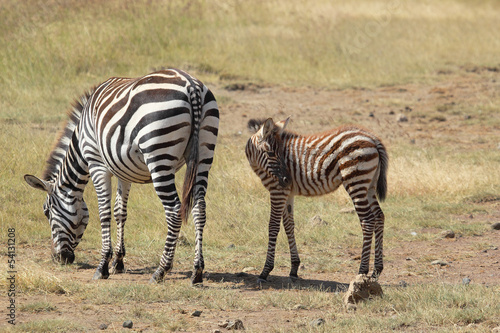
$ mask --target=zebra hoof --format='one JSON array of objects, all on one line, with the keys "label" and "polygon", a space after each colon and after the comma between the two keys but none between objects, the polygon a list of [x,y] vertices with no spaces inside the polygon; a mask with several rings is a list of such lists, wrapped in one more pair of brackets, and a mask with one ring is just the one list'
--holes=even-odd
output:
[{"label": "zebra hoof", "polygon": [[191,278],[191,283],[193,286],[198,284],[202,284],[203,280],[202,274],[203,276],[203,271],[201,268],[197,268],[199,269],[196,269]]},{"label": "zebra hoof", "polygon": [[291,281],[291,282],[295,283],[295,282],[299,281],[299,279],[298,275],[289,275],[289,277]]},{"label": "zebra hoof", "polygon": [[112,262],[111,269],[111,274],[120,274],[125,272],[124,264],[123,261],[119,261],[115,260]]},{"label": "zebra hoof", "polygon": [[109,275],[110,274],[104,274],[99,270],[97,270],[94,275],[92,279],[93,280],[108,279]]},{"label": "zebra hoof", "polygon": [[149,283],[153,284],[162,282],[164,277],[165,271],[160,269],[158,269],[152,276],[150,280],[149,279]]}]

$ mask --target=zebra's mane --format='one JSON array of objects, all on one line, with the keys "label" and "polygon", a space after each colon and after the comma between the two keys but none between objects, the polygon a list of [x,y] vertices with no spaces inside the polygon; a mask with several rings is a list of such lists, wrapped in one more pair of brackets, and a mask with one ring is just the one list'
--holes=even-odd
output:
[{"label": "zebra's mane", "polygon": [[85,105],[95,88],[85,92],[85,93],[73,102],[71,107],[67,112],[68,116],[64,128],[60,130],[53,148],[46,162],[46,166],[42,178],[47,181],[53,181],[56,179],[65,157],[74,131],[79,122]]}]

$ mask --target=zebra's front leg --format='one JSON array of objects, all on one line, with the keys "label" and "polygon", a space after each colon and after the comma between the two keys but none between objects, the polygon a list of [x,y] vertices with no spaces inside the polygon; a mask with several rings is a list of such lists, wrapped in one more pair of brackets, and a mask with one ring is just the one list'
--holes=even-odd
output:
[{"label": "zebra's front leg", "polygon": [[204,282],[202,277],[204,268],[204,261],[202,249],[203,230],[205,225],[206,219],[206,204],[204,198],[196,199],[192,211],[194,222],[196,238],[195,243],[195,249],[194,270],[191,279],[192,285],[198,284]]},{"label": "zebra's front leg", "polygon": [[164,203],[166,218],[168,227],[168,231],[163,254],[160,261],[160,265],[152,276],[150,280],[151,283],[157,283],[163,281],[164,275],[172,269],[173,260],[176,246],[181,226],[180,207],[181,203],[176,193],[173,203]]},{"label": "zebra's front leg", "polygon": [[266,261],[263,270],[259,276],[258,282],[267,282],[268,276],[274,267],[275,255],[276,243],[280,228],[280,222],[282,217],[283,211],[286,201],[286,196],[283,196],[280,192],[278,195],[271,193],[271,209],[269,225],[268,234],[269,238],[268,243],[268,248],[267,252]]},{"label": "zebra's front leg", "polygon": [[104,166],[93,166],[89,168],[90,172],[98,198],[99,213],[101,224],[102,247],[101,252],[101,259],[99,264],[93,277],[93,280],[106,279],[109,277],[109,262],[113,253],[111,245],[110,229],[111,215],[111,174],[106,170]]},{"label": "zebra's front leg", "polygon": [[287,235],[289,246],[291,259],[291,263],[290,278],[294,280],[298,279],[298,271],[300,264],[300,260],[294,234],[294,218],[293,214],[294,206],[294,200],[293,196],[288,198],[285,208],[283,212],[283,224],[285,231]]},{"label": "zebra's front leg", "polygon": [[129,194],[131,183],[118,180],[117,190],[115,203],[114,208],[114,212],[115,220],[117,224],[117,241],[115,251],[115,258],[111,265],[111,274],[123,273],[125,271],[124,264],[123,260],[126,253],[125,249],[124,240],[124,230],[125,224],[127,217],[127,206]]}]

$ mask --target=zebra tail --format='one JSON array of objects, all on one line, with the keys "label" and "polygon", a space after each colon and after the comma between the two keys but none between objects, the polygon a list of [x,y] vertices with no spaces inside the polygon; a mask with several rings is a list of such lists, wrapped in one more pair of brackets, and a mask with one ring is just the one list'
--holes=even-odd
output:
[{"label": "zebra tail", "polygon": [[192,207],[194,194],[194,185],[197,173],[198,173],[199,143],[199,135],[202,110],[201,97],[201,92],[195,84],[191,84],[190,88],[190,101],[193,112],[193,131],[187,147],[188,151],[185,152],[186,170],[183,187],[180,211],[181,220],[185,223],[189,217],[189,213]]},{"label": "zebra tail", "polygon": [[377,147],[379,155],[379,175],[377,183],[377,189],[376,187],[377,196],[380,201],[384,201],[386,197],[387,191],[387,180],[388,160],[389,162],[388,155],[386,149],[382,143],[378,141]]}]

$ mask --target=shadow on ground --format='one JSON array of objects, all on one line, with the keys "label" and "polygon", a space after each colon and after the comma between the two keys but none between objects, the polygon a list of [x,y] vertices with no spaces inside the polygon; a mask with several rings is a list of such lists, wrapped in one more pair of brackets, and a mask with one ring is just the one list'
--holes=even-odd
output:
[{"label": "shadow on ground", "polygon": [[256,275],[245,273],[213,273],[205,273],[204,278],[205,280],[216,283],[225,282],[229,282],[238,284],[242,284],[242,288],[251,289],[301,289],[315,289],[327,292],[343,292],[347,290],[350,284],[333,281],[309,279],[303,279],[293,280],[288,277],[278,276],[269,276],[267,282],[263,283],[258,282],[258,275]]}]

